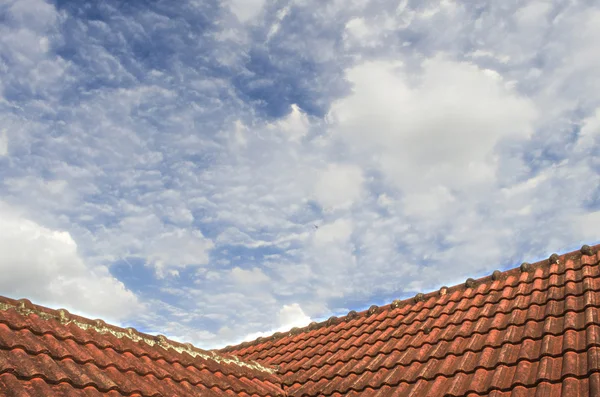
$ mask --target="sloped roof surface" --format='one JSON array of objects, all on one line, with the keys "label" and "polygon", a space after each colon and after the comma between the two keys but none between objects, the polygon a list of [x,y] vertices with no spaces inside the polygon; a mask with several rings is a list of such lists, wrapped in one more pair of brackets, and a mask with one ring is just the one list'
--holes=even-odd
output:
[{"label": "sloped roof surface", "polygon": [[34,305],[27,300],[16,300],[0,297],[0,395],[5,396],[153,396],[280,396],[285,394],[279,386],[279,380],[271,369],[252,362],[244,362],[233,356],[205,351],[188,344],[181,344],[167,339],[163,336],[156,337],[138,332],[133,329],[124,329],[108,325],[100,320],[90,320],[70,314],[63,310],[53,310]]},{"label": "sloped roof surface", "polygon": [[380,308],[373,306],[368,310],[300,329],[223,349],[242,358],[279,366],[285,391],[291,396],[486,396],[593,397],[600,396],[600,275],[598,247],[585,246],[579,251],[561,256],[553,255],[547,260],[514,269],[477,280],[470,279],[464,284],[393,303]]}]

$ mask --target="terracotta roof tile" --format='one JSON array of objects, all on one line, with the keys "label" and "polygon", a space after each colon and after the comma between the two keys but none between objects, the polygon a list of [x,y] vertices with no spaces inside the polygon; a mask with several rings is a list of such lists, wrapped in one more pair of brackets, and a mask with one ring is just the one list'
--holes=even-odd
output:
[{"label": "terracotta roof tile", "polygon": [[244,361],[228,354],[218,354],[169,340],[163,336],[153,336],[109,325],[100,320],[91,320],[70,314],[64,310],[53,310],[32,304],[28,301],[0,297],[0,395],[28,396],[71,395],[158,396],[285,396],[280,386],[280,381],[272,368],[248,361]]},{"label": "terracotta roof tile", "polygon": [[362,313],[351,312],[343,318],[332,317],[323,322],[226,349],[217,354],[172,341],[162,336],[153,336],[72,315],[65,310],[55,310],[33,305],[27,300],[0,299],[0,394],[19,396],[66,395],[153,396],[264,396],[275,395],[306,396],[517,396],[600,396],[600,276],[598,247],[583,246],[580,251],[560,256],[553,254],[547,260],[532,264],[526,263],[507,272],[494,271],[489,277],[467,280],[461,284],[378,307],[374,305]]},{"label": "terracotta roof tile", "polygon": [[600,396],[600,272],[598,246],[584,246],[581,250],[561,256],[554,254],[546,260],[502,272],[495,271],[489,276],[477,280],[469,279],[465,283],[378,307],[373,306],[365,311],[297,330],[222,350],[269,365],[278,365],[285,391],[291,396],[457,396]]}]

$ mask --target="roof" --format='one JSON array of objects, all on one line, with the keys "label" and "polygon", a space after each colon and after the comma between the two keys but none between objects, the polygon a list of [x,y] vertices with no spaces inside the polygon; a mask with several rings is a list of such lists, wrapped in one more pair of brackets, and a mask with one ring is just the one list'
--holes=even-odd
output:
[{"label": "roof", "polygon": [[32,304],[26,298],[18,301],[0,296],[0,395],[7,396],[148,396],[280,396],[284,395],[273,369],[250,361],[243,361],[230,355],[206,351],[170,340],[161,335],[153,336],[139,332],[132,328],[125,329],[106,324],[101,320],[91,320],[70,314],[65,309],[53,310]]},{"label": "roof", "polygon": [[600,257],[598,245],[560,256],[555,254],[546,260],[503,272],[495,271],[490,276],[435,291],[357,313],[353,310],[347,315],[239,345],[217,351],[206,351],[170,340],[161,335],[154,336],[70,314],[64,309],[54,310],[35,305],[26,299],[16,300],[0,297],[0,394],[12,396],[101,396],[354,396],[547,396],[600,397]]},{"label": "roof", "polygon": [[342,318],[333,317],[323,322],[220,350],[268,365],[278,366],[284,389],[290,396],[491,396],[600,396],[600,323],[599,319],[600,289],[599,246],[584,246],[581,250],[560,256],[553,254],[549,259],[533,264],[524,263],[518,268],[503,272],[495,271],[492,275],[477,280],[469,279],[463,284],[406,299],[381,307],[374,306],[359,313],[352,311]]}]

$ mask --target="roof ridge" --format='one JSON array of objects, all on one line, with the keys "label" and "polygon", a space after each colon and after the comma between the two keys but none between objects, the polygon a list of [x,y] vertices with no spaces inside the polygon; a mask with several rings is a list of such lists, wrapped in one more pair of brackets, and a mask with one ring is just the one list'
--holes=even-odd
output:
[{"label": "roof ridge", "polygon": [[600,249],[600,244],[592,246],[585,244],[579,249],[559,255],[555,253],[551,254],[547,259],[541,260],[534,263],[523,262],[520,266],[502,271],[497,270],[493,271],[491,275],[481,277],[477,279],[469,278],[463,283],[449,287],[443,286],[437,290],[426,293],[418,293],[413,297],[400,300],[396,299],[392,303],[381,306],[371,305],[369,309],[358,312],[354,310],[350,310],[345,316],[338,317],[332,316],[327,320],[319,322],[311,322],[308,326],[291,328],[288,332],[277,332],[267,337],[260,337],[254,340],[240,343],[236,345],[230,345],[223,348],[213,350],[220,352],[227,352],[250,347],[269,341],[275,341],[283,338],[287,336],[291,336],[325,327],[331,326],[343,321],[353,320],[361,316],[369,316],[373,314],[378,313],[386,309],[391,310],[411,304],[415,304],[435,296],[445,295],[460,290],[465,290],[476,287],[488,281],[494,281],[505,278],[517,272],[531,272],[543,265],[558,263],[562,260],[576,256],[594,256]]},{"label": "roof ridge", "polygon": [[64,325],[72,324],[84,330],[92,329],[99,333],[104,334],[108,333],[120,339],[124,337],[128,338],[135,342],[143,341],[150,346],[158,345],[166,350],[170,348],[180,354],[185,352],[194,358],[198,356],[204,359],[212,360],[218,363],[233,364],[238,366],[269,373],[274,374],[276,369],[265,366],[255,361],[247,360],[243,360],[236,356],[222,352],[201,349],[189,343],[182,343],[172,340],[161,334],[154,336],[137,331],[134,327],[123,328],[107,323],[100,319],[92,320],[84,317],[69,313],[67,309],[52,309],[38,305],[34,305],[29,299],[21,299],[17,300],[6,297],[0,296],[0,311],[4,311],[12,309],[23,316],[34,314],[45,320],[55,319]]}]

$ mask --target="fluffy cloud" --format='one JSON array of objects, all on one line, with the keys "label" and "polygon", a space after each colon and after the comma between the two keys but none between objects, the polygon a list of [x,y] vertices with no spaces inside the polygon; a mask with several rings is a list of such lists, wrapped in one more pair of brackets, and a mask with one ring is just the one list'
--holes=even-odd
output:
[{"label": "fluffy cloud", "polygon": [[264,283],[270,281],[270,278],[259,268],[253,268],[250,270],[245,270],[238,267],[234,267],[231,272],[231,275],[235,282],[242,285],[245,285],[249,284],[254,285]]},{"label": "fluffy cloud", "polygon": [[229,0],[231,10],[241,22],[246,22],[254,18],[260,13],[265,1],[266,0]]},{"label": "fluffy cloud", "polygon": [[361,169],[353,165],[347,165],[331,164],[325,169],[320,172],[315,187],[315,196],[317,200],[322,207],[329,211],[348,208],[358,199],[363,191],[363,187],[364,177]]},{"label": "fluffy cloud", "polygon": [[254,340],[259,337],[269,336],[276,332],[284,332],[289,330],[294,327],[303,327],[307,325],[311,322],[311,318],[306,315],[298,303],[294,303],[289,305],[283,305],[279,311],[277,317],[278,323],[277,327],[264,332],[257,332],[246,335],[241,341],[249,341]]},{"label": "fluffy cloud", "polygon": [[6,130],[2,130],[0,134],[0,156],[6,156],[8,153],[8,139],[7,135]]},{"label": "fluffy cloud", "polygon": [[496,74],[490,74],[473,64],[450,61],[439,56],[423,62],[422,72],[417,79],[411,79],[401,64],[386,62],[368,62],[352,68],[346,73],[353,86],[353,94],[334,103],[329,116],[340,139],[350,145],[356,157],[363,157],[381,169],[389,179],[400,188],[421,193],[429,186],[441,184],[450,188],[462,188],[471,184],[493,180],[496,166],[493,153],[496,144],[506,138],[528,138],[533,132],[533,124],[537,116],[534,103],[510,90]]},{"label": "fluffy cloud", "polygon": [[327,246],[333,243],[347,243],[353,231],[352,222],[346,219],[337,219],[335,222],[321,226],[314,234],[314,241],[317,246]]},{"label": "fluffy cloud", "polygon": [[580,131],[579,138],[577,141],[576,148],[579,150],[584,151],[590,148],[597,147],[599,142],[598,141],[600,138],[600,108],[598,108],[594,114],[587,118],[582,121],[582,125]]},{"label": "fluffy cloud", "polygon": [[132,314],[141,309],[140,303],[135,295],[109,273],[105,267],[88,267],[78,253],[77,246],[68,232],[48,229],[24,217],[14,208],[0,202],[0,268],[3,275],[0,284],[3,294],[16,298],[27,298],[37,303],[57,307],[65,307],[75,313],[79,313],[94,318],[103,317],[113,321],[126,320]]},{"label": "fluffy cloud", "polygon": [[4,91],[2,96],[14,97],[19,91],[29,94],[37,94],[40,98],[44,98],[54,91],[56,82],[62,82],[69,65],[62,59],[53,55],[50,51],[60,23],[64,16],[57,11],[54,6],[42,0],[26,0],[24,1],[10,1],[3,3],[2,11],[4,23],[0,27],[0,51],[3,55],[3,68],[5,73],[9,71],[13,79],[4,81],[0,86]]},{"label": "fluffy cloud", "polygon": [[[140,215],[126,218],[121,221],[118,228],[105,230],[96,237],[100,240],[98,243],[99,249],[105,247],[107,253],[126,253],[131,257],[142,257],[151,265],[155,267],[159,277],[163,277],[167,269],[176,270],[191,265],[204,265],[208,263],[210,250],[215,246],[210,240],[206,239],[200,231],[174,227],[170,225],[166,225],[154,214]],[[142,240],[136,237],[145,234],[147,229],[153,231],[148,240]]]}]

